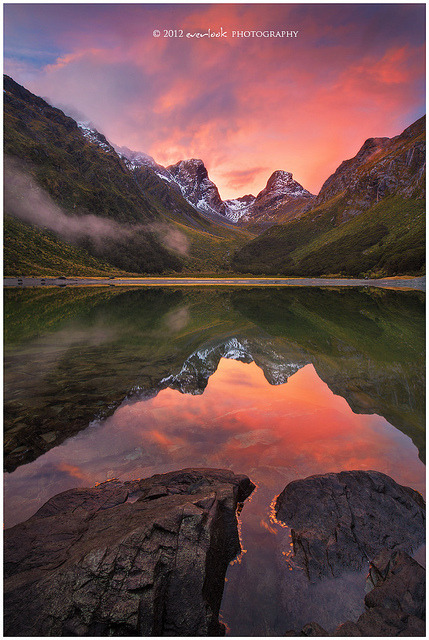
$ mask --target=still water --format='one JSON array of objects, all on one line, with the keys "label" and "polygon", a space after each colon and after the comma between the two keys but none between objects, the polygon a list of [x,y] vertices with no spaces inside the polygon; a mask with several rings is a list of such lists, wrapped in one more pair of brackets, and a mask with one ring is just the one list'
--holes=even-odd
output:
[{"label": "still water", "polygon": [[347,619],[356,619],[362,611],[366,570],[310,584],[300,570],[288,561],[289,531],[272,520],[272,502],[289,481],[315,474],[354,469],[375,469],[424,494],[424,296],[419,292],[262,289],[216,290],[177,290],[49,289],[43,290],[6,290],[5,407],[5,520],[8,527],[31,516],[49,497],[71,487],[89,486],[109,478],[132,479],[187,467],[229,468],[248,475],[258,487],[241,513],[242,557],[228,569],[221,614],[232,635],[281,635],[314,619],[330,631]]}]

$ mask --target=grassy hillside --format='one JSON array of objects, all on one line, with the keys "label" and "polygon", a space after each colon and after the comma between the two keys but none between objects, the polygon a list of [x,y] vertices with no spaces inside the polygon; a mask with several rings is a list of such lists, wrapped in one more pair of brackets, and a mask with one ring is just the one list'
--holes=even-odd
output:
[{"label": "grassy hillside", "polygon": [[232,265],[237,271],[259,274],[278,274],[294,276],[312,276],[333,275],[369,277],[407,274],[417,276],[425,271],[425,118],[421,118],[393,139],[383,138],[368,139],[354,158],[343,162],[325,182],[311,209],[299,219],[273,227],[237,251],[232,258]]},{"label": "grassy hillside", "polygon": [[4,219],[4,275],[40,275],[95,276],[120,275],[127,273],[114,266],[92,256],[84,250],[61,241],[58,237],[48,231],[27,224],[11,216],[6,215]]},{"label": "grassy hillside", "polygon": [[232,254],[256,235],[250,231],[238,228],[231,223],[217,224],[201,215],[185,200],[180,192],[169,185],[147,167],[140,167],[134,171],[135,178],[143,189],[149,202],[153,203],[163,220],[186,239],[188,246],[188,251],[182,257],[184,273],[211,273],[231,271],[230,261]]},{"label": "grassy hillside", "polygon": [[240,272],[276,274],[295,276],[306,276],[335,275],[377,277],[402,274],[419,275],[425,272],[425,201],[392,197],[377,203],[358,216],[339,226],[335,226],[337,213],[341,212],[341,198],[320,207],[317,216],[309,216],[287,225],[273,227],[246,245],[233,256],[232,264]]},{"label": "grassy hillside", "polygon": [[27,170],[57,203],[67,211],[77,214],[89,213],[129,223],[156,220],[156,212],[147,201],[129,171],[114,151],[107,151],[86,139],[74,120],[5,76],[4,85],[4,154],[22,159]]},{"label": "grassy hillside", "polygon": [[[94,142],[86,138],[74,120],[5,76],[4,85],[4,148],[12,180],[17,169],[35,180],[66,215],[83,216],[90,214],[113,220],[123,226],[124,231],[100,242],[90,235],[74,240],[56,237],[33,226],[9,219],[7,224],[5,269],[7,273],[49,274],[60,270],[66,274],[85,275],[108,272],[163,273],[180,272],[184,267],[187,272],[218,272],[229,268],[229,256],[254,235],[237,230],[231,225],[217,224],[201,216],[183,197],[179,190],[173,188],[148,168],[130,171],[101,133]],[[185,250],[181,250],[168,240],[172,233],[179,237],[179,244],[185,244]],[[18,215],[13,207],[9,207],[8,214]],[[6,189],[13,190],[6,178]]]}]

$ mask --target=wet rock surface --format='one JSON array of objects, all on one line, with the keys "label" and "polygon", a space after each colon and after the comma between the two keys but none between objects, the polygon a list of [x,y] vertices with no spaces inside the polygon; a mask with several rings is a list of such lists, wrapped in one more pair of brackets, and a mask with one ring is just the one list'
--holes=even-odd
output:
[{"label": "wet rock surface", "polygon": [[333,636],[425,636],[425,569],[404,551],[392,552],[384,549],[377,556],[370,565],[369,583],[376,585],[365,597],[366,611],[360,616],[356,623],[349,621],[341,625],[335,632]]},{"label": "wet rock surface", "polygon": [[88,489],[73,489],[53,497],[29,520],[5,531],[5,635],[19,636],[181,635],[186,636],[223,635],[224,629],[218,618],[227,565],[241,550],[237,528],[236,507],[253,492],[254,486],[247,477],[226,470],[206,469],[186,469],[131,482],[110,481]]},{"label": "wet rock surface", "polygon": [[365,562],[371,560],[384,548],[391,550],[411,552],[425,541],[425,504],[420,494],[408,487],[401,486],[386,475],[375,471],[348,471],[310,477],[290,483],[278,497],[275,506],[276,517],[291,528],[294,562],[304,568],[310,580],[317,580],[325,576],[340,576],[345,570],[360,570]]},{"label": "wet rock surface", "polygon": [[418,637],[425,636],[425,569],[406,553],[402,551],[392,552],[384,548],[371,563],[368,584],[373,587],[365,597],[366,610],[356,622],[348,621],[340,625],[332,635],[316,622],[312,622],[304,626],[300,632],[292,631],[285,632],[285,636],[291,636],[376,637]]}]

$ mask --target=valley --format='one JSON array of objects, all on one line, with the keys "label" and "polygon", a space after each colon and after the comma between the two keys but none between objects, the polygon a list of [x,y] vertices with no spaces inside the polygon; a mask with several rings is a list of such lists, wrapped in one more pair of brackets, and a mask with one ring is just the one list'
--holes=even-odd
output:
[{"label": "valley", "polygon": [[11,3],[4,6],[3,409],[4,578],[3,626],[6,637],[424,637],[426,629],[425,591],[426,401],[426,126],[425,7],[421,4]]},{"label": "valley", "polygon": [[164,168],[145,153],[113,145],[88,122],[77,122],[5,76],[5,234],[4,273],[11,276],[137,276],[146,275],[229,277],[233,275],[378,279],[395,276],[422,276],[425,271],[425,118],[421,118],[395,138],[368,138],[354,158],[347,160],[325,181],[318,195],[313,195],[284,170],[274,171],[261,192],[223,201],[202,160],[190,158]]}]

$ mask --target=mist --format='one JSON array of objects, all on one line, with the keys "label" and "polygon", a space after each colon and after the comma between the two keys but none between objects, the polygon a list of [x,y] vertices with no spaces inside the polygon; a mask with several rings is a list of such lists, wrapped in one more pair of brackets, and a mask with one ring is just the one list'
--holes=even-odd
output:
[{"label": "mist", "polygon": [[188,255],[189,247],[189,242],[185,235],[167,223],[157,223],[125,225],[112,220],[91,214],[74,215],[65,213],[63,209],[57,205],[45,190],[40,187],[29,173],[23,170],[21,164],[13,158],[5,157],[4,166],[4,208],[5,212],[26,222],[53,232],[68,242],[77,243],[86,238],[90,238],[98,249],[102,249],[104,242],[109,239],[122,241],[133,238],[140,232],[153,233],[161,244],[166,248],[183,256]]}]

